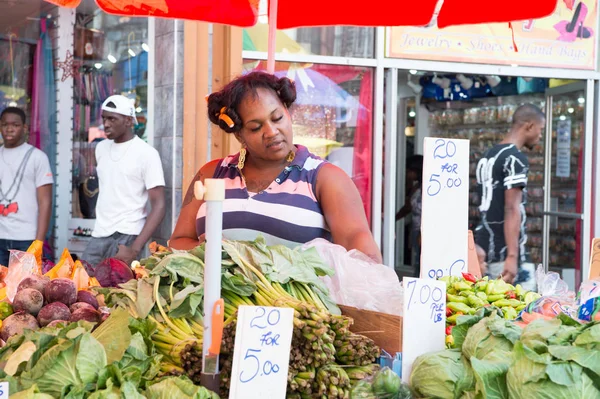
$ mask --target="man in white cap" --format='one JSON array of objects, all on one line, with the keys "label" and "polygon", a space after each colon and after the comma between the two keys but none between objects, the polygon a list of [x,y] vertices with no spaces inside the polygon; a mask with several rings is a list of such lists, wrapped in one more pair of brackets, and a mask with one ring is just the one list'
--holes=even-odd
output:
[{"label": "man in white cap", "polygon": [[[164,176],[160,157],[156,149],[146,143],[134,134],[133,129],[136,122],[134,103],[129,99],[120,95],[113,95],[106,99],[102,106],[102,117],[105,133],[108,139],[98,143],[95,151],[99,184],[99,195],[96,207],[96,221],[92,237],[82,258],[94,266],[106,258],[114,257],[122,260],[128,264],[138,258],[145,245],[160,224],[165,214]],[[148,200],[152,209],[147,212]]]}]

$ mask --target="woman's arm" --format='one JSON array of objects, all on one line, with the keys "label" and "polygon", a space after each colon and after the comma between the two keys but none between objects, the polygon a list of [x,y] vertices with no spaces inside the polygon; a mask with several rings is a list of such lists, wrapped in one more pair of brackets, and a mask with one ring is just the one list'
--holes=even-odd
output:
[{"label": "woman's arm", "polygon": [[192,249],[200,244],[196,229],[196,217],[199,209],[203,202],[195,198],[194,193],[194,186],[196,181],[201,181],[204,183],[205,178],[211,178],[214,174],[216,168],[220,161],[219,159],[208,163],[201,168],[192,181],[187,191],[178,220],[172,235],[169,241],[169,247],[180,250],[187,250]]},{"label": "woman's arm", "polygon": [[345,172],[336,166],[327,163],[318,172],[316,192],[317,198],[322,208],[328,225],[331,231],[334,243],[342,246],[348,250],[356,249],[366,254],[378,263],[382,263],[381,253],[374,240],[368,225],[362,201],[356,186]]}]

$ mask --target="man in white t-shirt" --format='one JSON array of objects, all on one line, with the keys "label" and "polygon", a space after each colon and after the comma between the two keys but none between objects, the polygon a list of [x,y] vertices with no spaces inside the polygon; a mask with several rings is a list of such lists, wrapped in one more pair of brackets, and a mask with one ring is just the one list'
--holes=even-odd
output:
[{"label": "man in white t-shirt", "polygon": [[[105,133],[108,139],[98,143],[95,150],[99,183],[99,195],[96,207],[96,221],[92,236],[82,258],[94,266],[106,258],[114,257],[122,260],[128,264],[138,258],[145,245],[160,224],[165,214],[164,176],[161,161],[157,150],[142,140],[133,133],[133,127],[136,122],[134,103],[129,99],[120,95],[114,95],[105,100],[102,106],[102,116]],[[146,212],[149,201],[151,210]]]},{"label": "man in white t-shirt", "polygon": [[53,176],[47,155],[40,150],[26,143],[26,115],[21,109],[14,107],[7,107],[0,115],[0,130],[3,140],[3,145],[0,149],[0,265],[8,266],[10,249],[26,251],[33,240],[44,240],[48,231],[52,210],[52,194]]}]

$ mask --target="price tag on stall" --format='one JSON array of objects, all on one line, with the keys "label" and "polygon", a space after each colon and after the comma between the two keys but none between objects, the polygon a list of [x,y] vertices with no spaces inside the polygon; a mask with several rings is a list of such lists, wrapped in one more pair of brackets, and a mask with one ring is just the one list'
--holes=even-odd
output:
[{"label": "price tag on stall", "polygon": [[408,384],[414,360],[419,356],[428,353],[445,350],[446,298],[446,284],[442,281],[437,281],[429,279],[409,278],[404,277],[403,281],[404,293],[403,317],[402,364],[402,380]]},{"label": "price tag on stall", "polygon": [[459,275],[467,271],[468,229],[469,154],[469,141],[458,139],[424,138],[424,158],[422,192],[421,245],[421,277],[433,279],[448,275]]},{"label": "price tag on stall", "polygon": [[289,360],[293,330],[293,323],[294,311],[290,308],[239,306],[238,315],[229,399],[251,399],[284,398],[286,394]]},{"label": "price tag on stall", "polygon": [[9,383],[7,382],[0,382],[0,399],[8,399],[9,397]]}]

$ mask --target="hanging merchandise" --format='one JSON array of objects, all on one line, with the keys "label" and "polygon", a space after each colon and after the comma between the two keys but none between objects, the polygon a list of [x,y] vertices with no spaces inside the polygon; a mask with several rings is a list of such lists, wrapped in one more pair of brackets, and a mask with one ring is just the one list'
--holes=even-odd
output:
[{"label": "hanging merchandise", "polygon": [[467,77],[459,73],[456,77],[459,82],[463,88],[467,91],[467,95],[472,98],[479,98],[488,96],[491,92],[490,86],[480,77]]},{"label": "hanging merchandise", "polygon": [[433,82],[433,77],[429,76],[423,76],[420,80],[420,84],[423,88],[422,93],[422,97],[428,99],[434,99],[438,101],[445,101],[444,94],[444,89],[437,84]]},{"label": "hanging merchandise", "polygon": [[536,93],[544,93],[548,85],[547,79],[537,78],[523,78],[519,77],[517,80],[517,90],[519,94]]},{"label": "hanging merchandise", "polygon": [[494,86],[490,85],[492,93],[496,96],[518,95],[517,84],[517,79],[514,77],[502,77],[499,83]]}]

